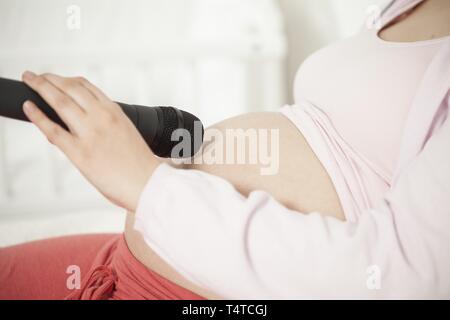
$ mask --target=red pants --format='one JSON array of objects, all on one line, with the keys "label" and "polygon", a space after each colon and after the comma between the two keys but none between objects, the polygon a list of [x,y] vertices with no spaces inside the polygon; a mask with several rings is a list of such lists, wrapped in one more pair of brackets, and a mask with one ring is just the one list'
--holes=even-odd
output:
[{"label": "red pants", "polygon": [[[86,235],[72,236],[36,241],[0,249],[0,299],[203,299],[203,298],[175,284],[152,271],[136,260],[129,250],[123,235]],[[76,276],[80,276],[77,283]]]}]

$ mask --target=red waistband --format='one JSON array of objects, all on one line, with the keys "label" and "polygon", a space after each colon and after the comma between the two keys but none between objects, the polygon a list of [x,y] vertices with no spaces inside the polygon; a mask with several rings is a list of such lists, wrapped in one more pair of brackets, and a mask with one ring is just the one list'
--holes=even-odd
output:
[{"label": "red waistband", "polygon": [[85,276],[82,275],[81,288],[73,291],[66,299],[96,300],[107,299],[157,300],[204,299],[192,292],[172,282],[149,269],[133,256],[128,247],[123,234],[114,237],[106,243],[97,254],[92,266]]}]

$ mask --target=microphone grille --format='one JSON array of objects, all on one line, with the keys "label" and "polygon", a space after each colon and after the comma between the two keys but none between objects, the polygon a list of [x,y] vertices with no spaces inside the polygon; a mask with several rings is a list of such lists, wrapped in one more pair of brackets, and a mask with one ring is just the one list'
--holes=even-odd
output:
[{"label": "microphone grille", "polygon": [[201,122],[197,117],[190,113],[181,110],[183,117],[183,126],[190,134],[191,142],[190,154],[186,155],[181,155],[181,157],[191,157],[195,155],[200,148],[203,143],[204,131],[203,126]]},{"label": "microphone grille", "polygon": [[[160,107],[161,116],[162,118],[159,126],[161,131],[159,138],[157,139],[159,142],[156,148],[152,148],[156,155],[166,158],[170,157],[181,158],[186,158],[194,156],[195,154],[200,148],[203,142],[204,129],[199,119],[190,113],[170,107]],[[179,154],[173,154],[172,149],[180,143],[181,139],[186,139],[190,137],[190,151],[183,148],[179,150]],[[172,140],[172,134],[177,129],[184,129],[189,133],[189,137],[184,137],[175,136],[180,140]],[[185,141],[183,140],[183,146],[185,146]]]},{"label": "microphone grille", "polygon": [[178,142],[176,141],[172,141],[172,132],[179,128],[179,123],[177,113],[175,109],[171,107],[161,107],[160,109],[162,113],[161,134],[159,141],[161,142],[158,146],[154,151],[158,156],[166,158],[171,156],[171,152],[173,148]]}]

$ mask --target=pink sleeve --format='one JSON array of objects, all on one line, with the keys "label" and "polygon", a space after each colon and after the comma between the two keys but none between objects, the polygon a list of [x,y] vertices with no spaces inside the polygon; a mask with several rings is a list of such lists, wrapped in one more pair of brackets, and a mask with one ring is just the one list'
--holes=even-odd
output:
[{"label": "pink sleeve", "polygon": [[143,191],[136,214],[136,229],[142,233],[147,243],[164,259],[183,275],[195,283],[227,298],[431,298],[450,297],[450,123],[448,120],[431,138],[421,153],[406,168],[384,200],[376,209],[365,212],[357,223],[346,223],[316,213],[305,215],[287,209],[265,192],[255,191],[247,198],[243,197],[225,180],[199,171],[175,169],[165,164],[158,167]]}]

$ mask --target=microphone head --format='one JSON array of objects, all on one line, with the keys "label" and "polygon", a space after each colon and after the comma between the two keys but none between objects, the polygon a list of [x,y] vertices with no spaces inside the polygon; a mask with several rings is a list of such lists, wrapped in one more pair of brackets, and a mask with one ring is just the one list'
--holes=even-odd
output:
[{"label": "microphone head", "polygon": [[192,157],[198,152],[201,147],[203,143],[204,135],[204,128],[202,123],[200,119],[192,114],[186,111],[180,110],[183,117],[183,122],[185,130],[190,133],[190,152],[186,152],[186,156],[181,155],[183,158],[188,157]]},{"label": "microphone head", "polygon": [[204,129],[201,121],[195,116],[188,112],[171,107],[158,107],[159,129],[160,133],[158,138],[155,141],[157,145],[152,149],[157,156],[168,158],[189,158],[194,156],[198,151],[203,143]]}]

